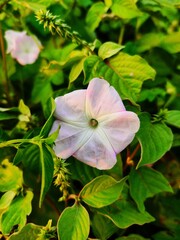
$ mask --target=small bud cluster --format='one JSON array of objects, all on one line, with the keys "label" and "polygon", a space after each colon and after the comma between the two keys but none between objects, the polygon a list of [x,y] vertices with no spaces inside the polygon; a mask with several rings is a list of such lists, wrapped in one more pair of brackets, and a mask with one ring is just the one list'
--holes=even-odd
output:
[{"label": "small bud cluster", "polygon": [[77,44],[87,48],[91,51],[91,44],[87,43],[85,40],[81,39],[79,33],[75,31],[72,31],[71,27],[65,23],[66,22],[59,17],[60,16],[54,15],[48,11],[44,12],[45,11],[41,10],[36,13],[36,17],[39,22],[39,23],[44,25],[44,28],[48,28],[51,33],[54,34],[56,33],[64,38],[72,40],[72,41],[77,43]]},{"label": "small bud cluster", "polygon": [[37,237],[36,240],[40,240],[51,239],[55,239],[56,235],[56,228],[54,227],[52,227],[52,220],[49,220],[46,226],[42,227],[40,230],[40,232]]},{"label": "small bud cluster", "polygon": [[168,111],[167,109],[161,109],[158,114],[154,114],[153,117],[152,121],[153,123],[156,122],[162,122],[166,120],[166,116]]},{"label": "small bud cluster", "polygon": [[64,162],[66,161],[65,160],[58,158],[57,158],[55,162],[54,173],[55,181],[54,179],[54,184],[55,186],[59,186],[60,191],[62,192],[62,197],[58,200],[61,201],[65,201],[67,198],[69,194],[68,190],[67,190],[70,185],[69,182],[69,176],[70,174],[67,168],[68,164]]}]

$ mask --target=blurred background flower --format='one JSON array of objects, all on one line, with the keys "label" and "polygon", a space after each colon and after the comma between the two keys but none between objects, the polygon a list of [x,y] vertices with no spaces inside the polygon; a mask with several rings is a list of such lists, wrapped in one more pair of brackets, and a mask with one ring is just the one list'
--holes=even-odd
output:
[{"label": "blurred background flower", "polygon": [[40,50],[42,47],[41,42],[34,36],[32,37],[27,35],[25,31],[21,32],[16,31],[12,30],[7,30],[5,33],[5,38],[7,42],[7,53],[10,53],[12,57],[13,58],[17,60],[21,65],[31,64],[35,62],[39,56]]}]

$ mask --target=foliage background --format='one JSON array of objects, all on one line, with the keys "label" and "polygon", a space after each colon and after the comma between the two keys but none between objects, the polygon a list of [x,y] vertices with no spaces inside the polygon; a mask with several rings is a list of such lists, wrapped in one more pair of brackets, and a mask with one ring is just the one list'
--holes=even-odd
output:
[{"label": "foliage background", "polygon": [[[179,203],[179,164],[178,152],[180,144],[180,103],[179,99],[180,81],[179,77],[180,67],[180,43],[179,14],[180,2],[176,0],[140,0],[136,1],[128,0],[110,0],[98,1],[86,0],[42,1],[0,0],[0,41],[1,45],[0,72],[0,189],[1,193],[0,206],[0,227],[2,239],[61,239],[113,239],[119,240],[128,239],[145,239],[162,240],[179,239],[180,229],[178,224],[180,220]],[[102,77],[109,81],[116,89],[122,98],[127,109],[137,113],[141,121],[141,127],[132,144],[118,156],[118,162],[113,169],[106,171],[101,171],[87,166],[72,158],[65,162],[56,158],[52,149],[52,145],[57,135],[48,136],[53,119],[54,103],[51,97],[55,97],[77,89],[87,88],[87,83],[94,77]],[[20,31],[26,30],[29,35],[34,34],[41,41],[43,48],[38,59],[34,64],[22,66],[15,61],[11,56],[6,54],[6,43],[4,39],[4,32],[9,29]],[[104,191],[103,183],[108,187]],[[101,189],[96,191],[98,185]]]}]

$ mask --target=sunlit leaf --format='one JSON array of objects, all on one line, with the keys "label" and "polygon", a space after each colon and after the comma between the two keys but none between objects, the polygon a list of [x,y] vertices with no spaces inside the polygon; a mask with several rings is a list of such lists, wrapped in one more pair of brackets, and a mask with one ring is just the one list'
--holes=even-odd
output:
[{"label": "sunlit leaf", "polygon": [[19,168],[15,166],[6,159],[7,160],[2,161],[0,165],[0,191],[3,192],[10,191],[12,190],[17,191],[17,190],[22,188],[23,182],[23,176],[22,172]]},{"label": "sunlit leaf", "polygon": [[141,13],[137,7],[135,3],[135,1],[127,0],[114,0],[112,6],[111,5],[112,12],[116,15],[121,18],[127,19],[130,18],[130,19],[141,15]]},{"label": "sunlit leaf", "polygon": [[44,9],[48,6],[49,6],[52,1],[42,0],[36,1],[36,0],[20,1],[21,2],[14,0],[13,1],[15,6],[18,5],[16,6],[27,8],[32,10],[37,11],[40,9]]},{"label": "sunlit leaf", "polygon": [[87,24],[92,31],[97,28],[100,22],[101,22],[102,16],[105,12],[106,12],[107,8],[104,4],[103,2],[96,2],[98,3],[94,3],[90,9],[89,9],[86,19]]},{"label": "sunlit leaf", "polygon": [[76,80],[82,71],[83,70],[83,66],[85,58],[82,58],[79,62],[75,63],[71,69],[69,77],[70,84],[71,83]]},{"label": "sunlit leaf", "polygon": [[93,77],[98,77],[106,79],[119,93],[122,99],[128,99],[134,103],[137,101],[142,85],[144,81],[150,79],[154,79],[155,75],[155,70],[149,66],[145,60],[139,56],[135,55],[136,56],[131,56],[125,53],[121,52],[120,53],[104,62],[96,56],[91,56],[85,60],[84,67],[85,79],[85,83],[89,82]]},{"label": "sunlit leaf", "polygon": [[9,234],[13,227],[13,226],[18,225],[18,229],[20,230],[26,223],[26,218],[31,212],[31,202],[33,197],[33,193],[31,191],[27,191],[25,195],[26,196],[21,195],[17,196],[12,202],[7,211],[3,213],[0,224],[1,225],[1,229],[4,235],[5,234]]},{"label": "sunlit leaf", "polygon": [[23,100],[21,99],[19,103],[19,104],[18,108],[20,112],[24,115],[27,115],[29,118],[31,116],[31,112],[28,106],[26,105],[25,104]]},{"label": "sunlit leaf", "polygon": [[133,42],[131,43],[131,47],[133,47],[137,53],[141,53],[145,51],[150,50],[151,48],[159,46],[161,42],[164,37],[164,35],[160,33],[159,34],[157,33],[149,33],[142,35],[142,37],[135,42]]},{"label": "sunlit leaf", "polygon": [[41,228],[43,227],[33,224],[34,223],[29,223],[25,225],[19,232],[12,234],[9,238],[9,240],[20,240],[24,239],[33,240],[37,239],[41,231]]},{"label": "sunlit leaf", "polygon": [[100,46],[98,53],[99,57],[101,57],[103,60],[112,56],[119,52],[119,51],[125,47],[126,46],[123,46],[113,42],[106,42]]},{"label": "sunlit leaf", "polygon": [[119,197],[123,188],[124,184],[127,179],[127,177],[126,177],[119,181],[117,181],[113,178],[111,176],[105,175],[103,175],[96,178],[86,185],[84,187],[81,191],[79,195],[82,200],[87,204],[91,206],[96,208],[100,208],[108,205],[116,201]]},{"label": "sunlit leaf", "polygon": [[58,221],[57,227],[58,237],[59,240],[65,240],[69,239],[78,240],[87,240],[88,234],[89,236],[90,224],[89,215],[85,208],[79,203],[80,204],[75,204],[71,207],[67,207],[62,213]]},{"label": "sunlit leaf", "polygon": [[8,191],[4,193],[0,199],[0,213],[7,208],[8,208],[12,201],[16,195],[17,193],[14,191]]},{"label": "sunlit leaf", "polygon": [[105,3],[107,7],[110,7],[112,4],[112,0],[104,0]]},{"label": "sunlit leaf", "polygon": [[158,0],[155,2],[159,2],[157,3],[162,4],[163,7],[163,5],[166,6],[176,6],[177,5],[178,7],[179,3],[179,0],[170,0],[172,1],[166,0]]},{"label": "sunlit leaf", "polygon": [[176,53],[180,52],[180,40],[179,42],[180,36],[180,32],[175,32],[170,35],[168,35],[165,37],[164,38],[160,45],[160,46],[166,50],[171,53]]}]

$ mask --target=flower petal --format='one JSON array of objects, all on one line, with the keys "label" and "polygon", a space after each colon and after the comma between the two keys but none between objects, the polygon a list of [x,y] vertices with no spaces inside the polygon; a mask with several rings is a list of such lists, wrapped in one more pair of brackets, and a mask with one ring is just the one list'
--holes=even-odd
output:
[{"label": "flower petal", "polygon": [[16,44],[15,42],[17,38],[21,37],[26,35],[26,32],[25,31],[21,32],[16,31],[12,30],[7,30],[5,33],[5,38],[7,42],[7,53],[10,53],[14,48],[15,50]]},{"label": "flower petal", "polygon": [[15,47],[12,51],[11,53],[13,58],[14,58],[22,65],[30,64],[34,63],[37,59],[40,51],[40,47],[31,36],[24,35],[17,37],[15,40]]},{"label": "flower petal", "polygon": [[79,125],[79,123],[85,123],[85,121],[87,125],[87,119],[85,113],[85,104],[86,94],[86,90],[76,90],[72,92],[56,98],[55,100],[56,104],[55,117],[60,120],[70,123],[72,123],[76,125]]},{"label": "flower petal", "polygon": [[137,116],[134,112],[126,111],[123,112],[111,114],[109,116],[105,116],[100,118],[100,124],[99,124],[101,128],[104,132],[108,138],[115,152],[118,153],[120,152],[127,146],[131,143],[134,137],[140,126],[140,122],[138,117]]},{"label": "flower petal", "polygon": [[96,128],[98,129],[95,129],[92,135],[85,144],[76,151],[73,155],[76,158],[84,163],[102,170],[103,169],[111,169],[115,164],[117,160],[116,159],[116,155],[113,149],[104,133],[102,132],[100,128]]},{"label": "flower petal", "polygon": [[90,128],[85,128],[72,125],[56,120],[54,123],[50,132],[50,134],[53,132],[61,125],[60,132],[55,142],[54,150],[57,156],[65,159],[71,156],[75,152],[91,137],[92,133],[92,129]]},{"label": "flower petal", "polygon": [[104,115],[122,111],[125,111],[125,108],[120,97],[115,89],[111,86],[110,86],[108,82],[102,79],[97,78],[93,78],[90,82],[87,89],[86,100],[86,109],[87,115],[88,117],[97,119],[97,117],[100,117]]}]

